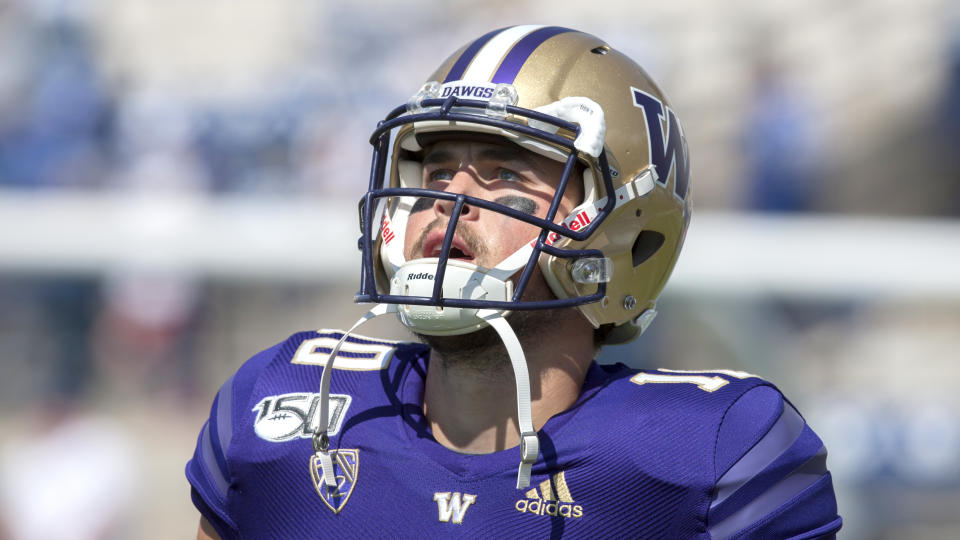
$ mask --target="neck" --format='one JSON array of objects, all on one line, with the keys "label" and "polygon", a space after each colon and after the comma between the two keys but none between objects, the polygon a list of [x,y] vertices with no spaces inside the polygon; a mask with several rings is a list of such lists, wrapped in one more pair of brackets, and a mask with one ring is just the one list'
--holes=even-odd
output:
[{"label": "neck", "polygon": [[[494,338],[486,347],[468,349],[464,354],[470,358],[463,358],[446,348],[441,352],[434,347],[427,375],[423,406],[435,438],[446,447],[462,453],[482,454],[506,449],[519,445],[516,392],[514,374],[505,348],[498,338]],[[524,351],[530,376],[532,418],[535,429],[539,430],[550,418],[573,405],[578,396],[594,353],[591,327],[575,312],[572,317],[564,315],[551,317],[550,331],[526,332],[519,335]]]}]

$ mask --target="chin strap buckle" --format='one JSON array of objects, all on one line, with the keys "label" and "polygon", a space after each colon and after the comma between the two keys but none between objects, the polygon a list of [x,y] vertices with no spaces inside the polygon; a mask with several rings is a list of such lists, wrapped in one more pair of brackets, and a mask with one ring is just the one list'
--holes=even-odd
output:
[{"label": "chin strap buckle", "polygon": [[517,483],[517,489],[523,489],[529,486],[530,482],[532,465],[537,461],[539,454],[539,441],[536,432],[523,432],[521,435],[521,461],[518,472]]},{"label": "chin strap buckle", "polygon": [[329,437],[326,431],[318,432],[313,436],[313,447],[315,454],[320,461],[322,467],[323,481],[329,487],[335,487],[337,484],[333,470],[333,465],[331,456],[329,450]]}]

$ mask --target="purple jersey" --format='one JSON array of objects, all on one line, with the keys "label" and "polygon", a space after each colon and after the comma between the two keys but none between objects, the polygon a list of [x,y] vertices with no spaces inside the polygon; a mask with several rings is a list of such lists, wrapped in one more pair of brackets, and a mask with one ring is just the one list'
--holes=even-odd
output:
[{"label": "purple jersey", "polygon": [[519,449],[465,456],[435,442],[421,408],[429,349],[421,345],[350,336],[337,358],[331,385],[329,424],[337,486],[327,488],[311,440],[320,425],[318,386],[326,354],[343,334],[335,331],[302,332],[248,360],[219,390],[186,471],[195,504],[223,538],[489,537],[814,538],[831,536],[841,527],[823,443],[772,384],[743,372],[636,371],[621,365],[591,365],[577,403],[549,420],[539,432],[540,454],[527,489],[515,489]]}]

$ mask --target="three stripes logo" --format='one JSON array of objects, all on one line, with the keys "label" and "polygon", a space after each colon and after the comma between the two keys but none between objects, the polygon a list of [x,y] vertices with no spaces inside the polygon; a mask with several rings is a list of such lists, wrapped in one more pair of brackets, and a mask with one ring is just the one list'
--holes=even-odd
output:
[{"label": "three stripes logo", "polygon": [[514,508],[519,512],[538,515],[557,516],[565,518],[580,518],[584,515],[582,505],[576,505],[565,479],[563,470],[540,483],[538,487],[531,489],[525,493],[525,498],[517,501]]}]

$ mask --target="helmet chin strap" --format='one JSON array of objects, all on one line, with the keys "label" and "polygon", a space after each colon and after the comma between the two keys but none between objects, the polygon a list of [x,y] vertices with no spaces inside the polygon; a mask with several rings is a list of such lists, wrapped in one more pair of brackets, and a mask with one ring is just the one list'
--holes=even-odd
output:
[{"label": "helmet chin strap", "polygon": [[[532,466],[537,460],[539,453],[539,442],[532,420],[530,389],[530,379],[524,352],[515,332],[499,310],[478,310],[476,316],[494,328],[506,347],[511,363],[516,381],[518,422],[521,440],[521,462],[519,466],[516,487],[522,489],[529,486]],[[349,335],[359,326],[374,318],[385,314],[398,312],[398,304],[378,304],[354,324],[340,339],[329,355],[323,367],[320,388],[320,417],[325,428],[316,432],[312,441],[315,455],[320,461],[323,471],[323,481],[329,488],[337,485],[333,472],[333,460],[331,456],[329,426],[329,390],[331,376],[337,354]]]},{"label": "helmet chin strap", "polygon": [[518,421],[521,440],[521,461],[518,472],[516,488],[521,489],[528,487],[530,483],[532,465],[536,462],[539,454],[539,441],[532,420],[530,389],[530,379],[524,352],[515,332],[500,312],[493,310],[479,310],[477,316],[489,323],[498,334],[504,343],[513,368],[516,384]]},{"label": "helmet chin strap", "polygon": [[385,314],[397,311],[397,304],[378,304],[369,311],[348,330],[343,335],[332,350],[323,366],[320,388],[320,418],[323,423],[324,430],[318,429],[313,438],[313,446],[316,457],[320,460],[323,471],[323,480],[326,485],[331,488],[337,485],[333,471],[333,463],[329,446],[330,439],[329,428],[329,391],[331,375],[336,357],[343,344],[351,333],[361,325],[374,318]]}]

